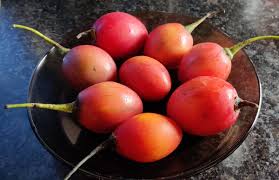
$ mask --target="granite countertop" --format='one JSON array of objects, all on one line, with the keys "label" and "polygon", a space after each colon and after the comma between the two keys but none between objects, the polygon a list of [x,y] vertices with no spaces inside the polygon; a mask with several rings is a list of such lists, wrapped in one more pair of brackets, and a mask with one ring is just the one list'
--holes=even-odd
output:
[{"label": "granite countertop", "polygon": [[[0,12],[0,81],[1,85],[0,92],[0,105],[15,102],[23,102],[27,100],[28,85],[31,74],[38,61],[51,48],[38,38],[26,33],[24,36],[17,31],[13,31],[10,26],[13,23],[25,24],[40,30],[60,43],[65,35],[72,33],[73,29],[82,28],[90,24],[91,20],[96,18],[97,14],[107,11],[107,9],[121,11],[152,10],[177,13],[199,17],[210,11],[222,8],[226,12],[221,17],[210,19],[210,23],[233,37],[237,42],[258,35],[265,35],[278,34],[279,24],[279,0],[273,0],[193,0],[171,0],[167,1],[159,0],[145,0],[141,1],[131,0],[120,1],[116,0],[83,0],[79,1],[69,0],[62,1],[50,0],[45,1],[31,0],[2,0]],[[216,166],[190,179],[260,179],[279,179],[279,87],[279,42],[270,41],[256,43],[246,48],[245,50],[254,63],[262,83],[263,93],[263,105],[257,123],[245,141],[232,155]],[[45,150],[36,138],[29,124],[26,110],[19,110],[15,113],[0,108],[0,150],[0,174],[1,180],[49,179],[55,180],[62,179],[69,169]],[[76,174],[75,179],[85,179],[84,175]]]}]

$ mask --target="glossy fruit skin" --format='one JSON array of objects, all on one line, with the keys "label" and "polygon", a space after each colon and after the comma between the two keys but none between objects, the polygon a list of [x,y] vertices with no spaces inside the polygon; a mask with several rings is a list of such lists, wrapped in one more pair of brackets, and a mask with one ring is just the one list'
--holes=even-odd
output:
[{"label": "glossy fruit skin", "polygon": [[181,63],[179,67],[178,73],[179,81],[184,82],[196,77],[201,76],[212,76],[221,78],[225,80],[227,79],[231,71],[231,60],[224,50],[224,48],[219,45],[215,43],[208,42],[206,43],[201,43],[194,45],[192,49],[188,53],[183,56]]},{"label": "glossy fruit skin", "polygon": [[167,106],[167,113],[169,117],[176,121],[185,132],[195,135],[204,136],[213,135],[221,132],[232,126],[236,121],[239,114],[239,110],[234,109],[235,104],[238,97],[237,92],[231,84],[222,79],[214,77],[204,76],[200,76],[189,81],[183,84],[174,91],[169,100]]},{"label": "glossy fruit skin", "polygon": [[144,55],[151,57],[161,62],[165,67],[169,69],[173,69],[178,68],[178,67],[183,56],[185,54],[192,48],[193,44],[193,40],[192,36],[186,29],[182,24],[176,23],[169,23],[158,26],[153,30],[151,31],[146,41],[144,48]]},{"label": "glossy fruit skin", "polygon": [[140,20],[133,16],[127,13],[121,12],[112,12],[106,14],[102,16],[96,21],[92,27],[96,31],[92,33],[93,38],[95,38],[97,46],[103,49],[107,52],[116,60],[120,58],[126,58],[136,54],[142,49],[148,34],[148,32],[144,24]]},{"label": "glossy fruit skin", "polygon": [[64,76],[73,88],[77,90],[81,90],[86,88],[97,83],[105,81],[112,81],[116,80],[117,74],[117,68],[115,63],[111,56],[102,49],[95,46],[89,45],[80,45],[73,48],[67,53],[63,59],[62,67],[62,71]]},{"label": "glossy fruit skin", "polygon": [[143,110],[143,106],[142,102],[140,98],[134,91],[127,87],[121,84],[110,81],[102,82],[89,87],[79,93],[78,98],[78,108],[77,112],[79,123],[85,127],[93,132],[98,133],[108,133],[113,131],[119,124],[137,114],[141,113]]},{"label": "glossy fruit skin", "polygon": [[136,56],[131,58],[124,62],[120,68],[119,73],[120,81],[132,89],[143,99],[147,101],[157,101],[163,99],[169,92],[171,88],[171,79],[168,70],[158,61],[152,58],[145,56]]},{"label": "glossy fruit skin", "polygon": [[159,160],[167,156],[171,153],[177,148],[181,141],[182,137],[182,131],[178,125],[174,121],[167,117],[159,114],[153,113],[142,113],[134,116],[120,125],[113,134],[115,136],[116,144],[116,151],[121,155],[131,160],[143,163],[152,162]]}]

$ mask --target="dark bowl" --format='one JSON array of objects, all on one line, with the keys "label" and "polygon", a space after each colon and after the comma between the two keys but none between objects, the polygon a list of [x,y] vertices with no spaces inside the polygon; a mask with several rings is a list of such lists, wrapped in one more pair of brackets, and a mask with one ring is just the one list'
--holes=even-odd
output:
[{"label": "dark bowl", "polygon": [[[182,142],[177,150],[167,157],[157,162],[144,164],[136,163],[125,159],[121,157],[112,149],[107,149],[101,152],[96,156],[88,161],[80,170],[96,178],[109,179],[134,178],[132,179],[175,178],[188,177],[201,172],[215,165],[223,160],[236,150],[245,139],[255,123],[260,109],[245,107],[242,110],[236,124],[226,131],[217,135],[208,137],[198,137],[185,134]],[[71,166],[75,165],[88,154],[91,150],[109,136],[105,135],[100,135],[89,132],[78,125],[70,114],[38,109],[28,109],[30,121],[33,129],[36,135],[45,148],[56,157]],[[55,103],[64,103],[74,101],[77,94],[66,84],[61,71],[62,56],[53,47],[40,62],[34,71],[30,85],[28,102]],[[237,90],[240,97],[247,100],[255,102],[261,105],[261,85],[253,64],[245,52],[240,51],[232,61],[233,65],[232,71],[228,80]],[[163,23],[170,22],[179,22],[183,24],[188,24],[196,20],[191,17],[160,12],[143,12],[134,14],[138,17],[146,24],[149,29]],[[229,37],[217,29],[204,22],[193,34],[196,43],[200,42],[209,41],[218,43],[224,47],[232,46],[233,42]],[[167,99],[156,103],[145,103],[145,111],[159,112],[165,115],[165,105]],[[174,88],[179,85],[175,80],[175,72],[171,72],[174,80]],[[68,42],[72,45],[78,43],[87,43],[83,41],[78,42]]]}]

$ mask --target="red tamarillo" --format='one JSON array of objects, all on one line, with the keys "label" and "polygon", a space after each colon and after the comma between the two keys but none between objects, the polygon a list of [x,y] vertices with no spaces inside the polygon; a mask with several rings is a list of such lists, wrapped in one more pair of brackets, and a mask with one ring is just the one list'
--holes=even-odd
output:
[{"label": "red tamarillo", "polygon": [[185,54],[190,51],[193,45],[193,38],[191,34],[193,30],[203,22],[207,18],[213,14],[209,13],[199,20],[189,25],[185,26],[179,23],[167,23],[159,26],[152,30],[148,36],[144,48],[144,55],[151,57],[161,62],[165,67],[169,69],[173,69],[178,67],[183,56]]},{"label": "red tamarillo", "polygon": [[257,36],[259,37],[254,37],[247,40],[239,43],[229,48],[224,48],[216,43],[209,42],[201,43],[194,45],[192,49],[187,53],[183,57],[180,64],[178,72],[179,81],[183,82],[199,76],[212,76],[221,78],[225,80],[227,79],[231,71],[231,67],[232,65],[231,61],[236,53],[244,47],[258,40],[263,40],[272,39],[279,40],[279,36]]},{"label": "red tamarillo", "polygon": [[81,90],[90,86],[97,83],[105,81],[112,81],[116,80],[116,65],[114,61],[109,54],[100,48],[92,45],[80,45],[70,49],[64,47],[44,35],[38,31],[32,28],[22,25],[14,24],[13,27],[18,28],[24,29],[32,32],[38,36],[42,38],[48,43],[55,46],[64,56],[62,64],[62,69],[64,76],[74,89]]},{"label": "red tamarillo", "polygon": [[93,85],[85,89],[79,93],[77,98],[74,102],[66,104],[48,104],[34,103],[14,104],[10,104],[6,105],[6,108],[23,108],[27,107],[36,108],[41,108],[72,113],[76,113],[78,122],[83,126],[89,130],[96,133],[109,133],[113,131],[119,124],[131,117],[142,112],[144,107],[140,98],[134,91],[127,87],[121,84],[114,82],[108,81]]},{"label": "red tamarillo", "polygon": [[81,167],[86,161],[92,157],[97,153],[108,146],[108,145],[113,144],[115,149],[118,154],[131,160],[142,163],[153,162],[157,161],[167,156],[173,152],[177,148],[181,141],[182,137],[182,131],[178,125],[174,121],[167,117],[159,114],[153,113],[141,113],[130,118],[118,126],[109,138],[97,147],[87,156],[75,166],[73,170],[65,177],[65,180],[69,179],[79,167]]},{"label": "red tamarillo", "polygon": [[240,112],[240,108],[243,106],[249,106],[258,107],[258,105],[254,103],[239,98],[237,92],[233,86],[229,83],[222,79],[216,77],[204,76],[200,76],[186,82],[180,86],[174,91],[169,100],[167,106],[167,113],[169,117],[176,121],[185,132],[195,135],[204,136],[213,135],[221,132],[232,126],[235,123]]},{"label": "red tamarillo", "polygon": [[112,12],[104,15],[97,19],[95,23],[93,24],[91,33],[93,38],[95,41],[97,46],[103,49],[107,52],[116,60],[120,58],[127,58],[131,56],[136,55],[143,47],[148,34],[148,32],[144,24],[138,19],[136,17],[124,12]]},{"label": "red tamarillo", "polygon": [[135,91],[143,99],[147,101],[157,101],[163,99],[169,92],[171,88],[171,79],[168,70],[158,61],[154,59],[147,56],[135,56],[125,61],[120,68],[119,73],[120,81]]}]

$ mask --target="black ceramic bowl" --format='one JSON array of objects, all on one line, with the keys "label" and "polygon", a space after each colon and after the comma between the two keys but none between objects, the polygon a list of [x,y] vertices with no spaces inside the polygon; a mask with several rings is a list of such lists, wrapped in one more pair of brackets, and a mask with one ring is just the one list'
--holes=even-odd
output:
[{"label": "black ceramic bowl", "polygon": [[[166,158],[154,163],[142,164],[133,162],[125,159],[116,154],[114,150],[108,149],[101,152],[82,166],[81,171],[89,174],[96,178],[108,179],[129,178],[137,179],[172,178],[187,177],[199,173],[212,166],[218,163],[227,157],[243,142],[256,121],[260,109],[245,107],[242,110],[236,124],[224,133],[209,137],[196,137],[185,134],[182,142],[178,149]],[[44,147],[56,157],[71,166],[75,165],[82,159],[95,147],[108,136],[102,135],[94,134],[83,129],[77,125],[70,114],[61,113],[47,110],[33,109],[29,109],[30,122],[35,133]],[[62,103],[74,101],[77,94],[66,84],[61,71],[61,63],[62,57],[53,47],[40,62],[34,71],[29,90],[29,102],[54,103]],[[241,98],[261,104],[261,86],[255,69],[249,57],[242,51],[237,54],[233,60],[232,71],[228,80],[237,89],[238,93]],[[170,22],[179,22],[183,24],[188,24],[195,19],[185,16],[158,12],[146,13],[135,13],[146,25],[149,29],[163,23]],[[231,46],[233,43],[231,39],[223,33],[204,22],[193,34],[195,43],[207,41],[217,42],[224,47]],[[165,104],[166,100],[161,102],[152,104],[145,104],[145,111],[149,111],[165,113]],[[177,86],[175,74],[173,72],[174,86]]]}]

